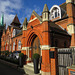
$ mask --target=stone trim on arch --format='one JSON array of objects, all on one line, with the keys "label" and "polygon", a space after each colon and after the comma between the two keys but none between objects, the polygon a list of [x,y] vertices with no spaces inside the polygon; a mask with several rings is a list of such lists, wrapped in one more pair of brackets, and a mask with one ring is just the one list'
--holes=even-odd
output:
[{"label": "stone trim on arch", "polygon": [[32,42],[34,39],[35,37],[36,39],[37,35],[33,34],[30,39],[29,44],[30,42],[30,47],[32,43]]},{"label": "stone trim on arch", "polygon": [[39,37],[40,42],[41,46],[43,44],[43,40],[42,36],[39,31],[36,30],[32,30],[28,33],[27,37],[26,46],[30,45],[28,43],[31,41],[33,41],[31,40],[35,37],[32,36],[36,36],[35,35]]}]

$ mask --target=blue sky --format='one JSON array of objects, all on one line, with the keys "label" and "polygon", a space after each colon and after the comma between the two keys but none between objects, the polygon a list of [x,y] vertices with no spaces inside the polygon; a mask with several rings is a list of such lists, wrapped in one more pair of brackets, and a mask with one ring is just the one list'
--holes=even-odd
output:
[{"label": "blue sky", "polygon": [[15,15],[17,14],[21,23],[22,24],[26,16],[27,17],[28,21],[30,17],[33,10],[34,10],[40,15],[41,15],[43,10],[44,4],[47,4],[50,11],[50,8],[54,5],[59,5],[67,1],[65,0],[0,0],[0,16],[1,18],[1,13],[4,12],[4,20],[7,26],[10,25],[10,24],[12,21]]}]

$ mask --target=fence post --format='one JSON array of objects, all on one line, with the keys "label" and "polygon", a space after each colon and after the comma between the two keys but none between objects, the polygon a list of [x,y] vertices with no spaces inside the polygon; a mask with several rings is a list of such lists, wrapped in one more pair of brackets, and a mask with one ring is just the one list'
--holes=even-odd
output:
[{"label": "fence post", "polygon": [[68,68],[68,75],[75,75],[75,48],[72,48],[71,52],[72,50],[72,56],[73,62],[72,66],[66,68]]},{"label": "fence post", "polygon": [[58,75],[58,65],[57,67],[58,63],[58,59],[57,54],[58,56],[57,49],[56,47],[51,47],[50,50],[50,55],[51,67],[51,75]]},{"label": "fence post", "polygon": [[73,65],[75,65],[75,48],[72,48],[72,55],[73,61]]}]

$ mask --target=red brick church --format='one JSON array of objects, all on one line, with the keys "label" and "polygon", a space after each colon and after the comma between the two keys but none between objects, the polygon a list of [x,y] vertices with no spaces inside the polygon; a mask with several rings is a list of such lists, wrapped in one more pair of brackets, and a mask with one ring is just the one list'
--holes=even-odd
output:
[{"label": "red brick church", "polygon": [[[27,58],[26,62],[28,63],[26,65],[32,63],[32,55],[35,53],[41,54],[39,55],[42,56],[41,73],[43,75],[58,75],[60,71],[57,66],[58,64],[58,60],[57,55],[56,57],[58,50],[56,49],[61,48],[74,48],[75,46],[75,0],[66,0],[66,2],[58,6],[59,5],[53,5],[51,9],[49,10],[46,4],[44,6],[42,13],[42,14],[40,17],[33,9],[33,11],[29,20],[28,22],[26,17],[23,23],[23,25],[21,28],[21,24],[19,20],[17,14],[14,18],[12,22],[8,27],[6,27],[8,28],[3,30],[3,34],[1,40],[1,51],[5,51],[8,50],[13,52],[14,51],[20,51],[29,57]],[[70,74],[70,70],[71,70],[75,71],[75,69],[69,69],[68,72],[68,74],[65,74],[66,71],[64,71],[64,74],[59,74],[60,75],[75,75],[75,74]],[[50,51],[53,51],[54,53],[54,58],[50,58]],[[23,66],[25,67],[27,66]]]}]

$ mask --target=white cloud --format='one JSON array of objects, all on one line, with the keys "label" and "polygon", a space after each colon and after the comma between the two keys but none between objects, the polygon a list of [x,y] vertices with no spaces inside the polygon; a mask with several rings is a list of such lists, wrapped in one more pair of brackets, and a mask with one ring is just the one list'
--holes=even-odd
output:
[{"label": "white cloud", "polygon": [[40,16],[42,13],[42,12],[39,6],[34,5],[34,9]]},{"label": "white cloud", "polygon": [[[17,0],[19,1],[15,0],[11,1],[13,0],[0,0],[0,16],[1,18],[1,13],[4,12],[4,20],[6,24],[6,25],[10,25],[10,24],[18,10],[22,8],[21,1],[22,0]],[[15,12],[15,10],[16,10],[16,11]]]},{"label": "white cloud", "polygon": [[[22,11],[24,11],[23,17],[20,19],[22,23],[26,16],[28,20],[29,20],[33,11],[33,10],[39,15],[43,14],[42,13],[41,10],[39,6],[34,5],[33,8],[26,8]],[[25,16],[25,17],[24,18],[24,16]]]},{"label": "white cloud", "polygon": [[[9,26],[12,21],[16,13],[21,14],[19,15],[20,19],[20,21],[22,24],[26,16],[29,21],[29,19],[33,10],[35,10],[37,14],[41,15],[41,10],[39,6],[34,5],[33,8],[30,8],[26,6],[25,8],[25,4],[23,7],[22,3],[23,5],[22,0],[0,0],[0,19],[1,17],[1,13],[4,12],[4,21],[8,27],[8,24]],[[23,11],[23,9],[24,9],[24,10]],[[20,17],[20,15],[21,15],[21,16]]]},{"label": "white cloud", "polygon": [[5,14],[5,22],[7,26],[10,25],[10,24],[14,18],[16,16],[12,14]]},{"label": "white cloud", "polygon": [[30,17],[32,12],[33,12],[33,10],[39,15],[41,15],[41,11],[39,6],[34,5],[33,9],[29,8],[28,7],[25,11],[27,15],[28,19]]}]

